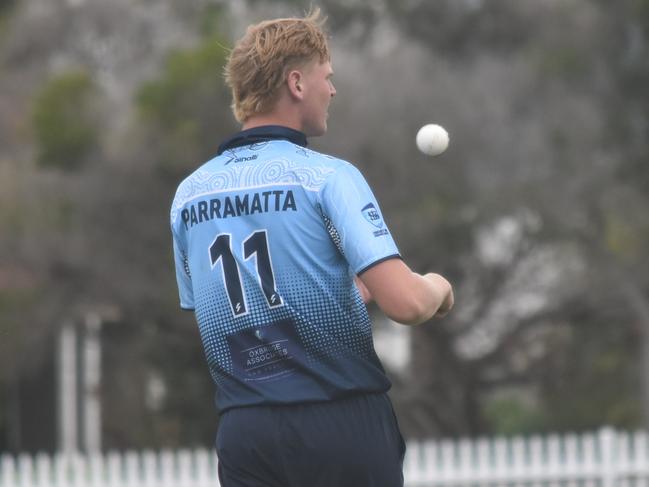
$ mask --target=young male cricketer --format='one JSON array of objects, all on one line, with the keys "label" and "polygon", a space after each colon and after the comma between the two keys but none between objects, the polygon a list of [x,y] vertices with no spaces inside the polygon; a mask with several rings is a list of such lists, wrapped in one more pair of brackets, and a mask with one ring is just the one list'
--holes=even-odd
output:
[{"label": "young male cricketer", "polygon": [[403,485],[402,463],[405,447],[387,394],[390,384],[373,347],[371,325],[364,301],[374,300],[386,315],[397,322],[414,325],[448,313],[454,302],[450,283],[438,274],[416,274],[403,261],[382,216],[376,199],[360,172],[351,163],[307,149],[307,137],[326,133],[328,107],[336,92],[331,80],[330,53],[318,10],[305,17],[270,20],[251,26],[230,53],[225,76],[232,91],[234,113],[243,130],[221,144],[216,157],[205,163],[179,185],[171,210],[171,224],[181,307],[195,312],[211,374],[217,385],[216,404],[221,414],[216,443],[222,487],[264,486],[283,487],[393,487]]}]

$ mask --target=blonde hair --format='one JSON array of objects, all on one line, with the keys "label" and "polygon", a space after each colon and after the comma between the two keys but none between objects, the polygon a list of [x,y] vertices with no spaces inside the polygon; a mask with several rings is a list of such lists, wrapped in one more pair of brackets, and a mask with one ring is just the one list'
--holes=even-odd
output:
[{"label": "blonde hair", "polygon": [[236,119],[242,123],[254,115],[270,112],[278,98],[279,90],[289,71],[301,66],[314,59],[325,62],[330,60],[330,53],[323,27],[326,19],[320,16],[320,10],[316,9],[302,18],[284,18],[264,21],[248,27],[246,33],[236,44],[230,53],[225,69],[225,79],[232,92],[232,109]]}]

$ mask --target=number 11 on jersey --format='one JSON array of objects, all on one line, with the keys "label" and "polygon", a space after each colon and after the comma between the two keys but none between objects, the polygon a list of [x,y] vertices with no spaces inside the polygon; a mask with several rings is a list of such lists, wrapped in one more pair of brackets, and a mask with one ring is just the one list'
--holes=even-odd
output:
[{"label": "number 11 on jersey", "polygon": [[[243,315],[248,312],[240,271],[239,265],[232,251],[232,241],[231,234],[224,233],[218,235],[209,247],[209,255],[212,270],[221,260],[224,283],[232,311],[235,317]],[[273,308],[283,305],[283,301],[277,291],[270,255],[266,230],[257,230],[244,239],[242,246],[243,259],[248,260],[255,255],[257,277],[269,307]]]}]

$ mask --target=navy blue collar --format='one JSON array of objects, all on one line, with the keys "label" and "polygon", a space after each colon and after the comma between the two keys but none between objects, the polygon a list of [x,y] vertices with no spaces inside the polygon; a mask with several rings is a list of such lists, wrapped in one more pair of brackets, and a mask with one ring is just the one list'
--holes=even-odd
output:
[{"label": "navy blue collar", "polygon": [[287,140],[303,147],[307,147],[307,139],[305,134],[301,132],[284,126],[274,125],[266,125],[244,130],[227,139],[219,146],[217,155],[221,154],[227,150],[242,146],[274,140]]}]

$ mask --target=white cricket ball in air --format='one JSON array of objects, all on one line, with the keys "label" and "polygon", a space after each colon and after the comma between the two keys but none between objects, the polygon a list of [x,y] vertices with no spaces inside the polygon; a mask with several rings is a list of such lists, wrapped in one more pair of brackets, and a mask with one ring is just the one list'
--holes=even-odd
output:
[{"label": "white cricket ball in air", "polygon": [[421,152],[427,155],[436,156],[444,152],[447,148],[449,144],[449,136],[447,131],[441,126],[437,124],[426,124],[418,130],[416,137],[416,145]]}]

